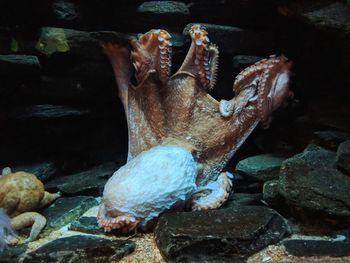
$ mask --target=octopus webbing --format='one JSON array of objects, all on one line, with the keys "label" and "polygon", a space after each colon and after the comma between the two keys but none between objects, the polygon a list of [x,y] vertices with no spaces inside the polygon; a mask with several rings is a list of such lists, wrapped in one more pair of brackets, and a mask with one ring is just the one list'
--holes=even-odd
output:
[{"label": "octopus webbing", "polygon": [[[283,56],[273,56],[262,60],[247,68],[236,77],[233,86],[235,97],[230,100],[217,101],[208,92],[214,87],[217,74],[219,52],[217,46],[211,43],[205,29],[199,25],[193,25],[189,31],[192,43],[183,63],[178,71],[171,76],[171,55],[172,47],[170,34],[162,29],[152,30],[136,38],[132,38],[126,42],[100,38],[101,45],[113,68],[121,100],[127,117],[129,141],[128,162],[112,175],[105,186],[102,201],[97,218],[100,226],[106,231],[117,229],[128,233],[136,228],[147,229],[159,215],[171,209],[187,207],[192,210],[214,209],[220,207],[227,199],[232,189],[233,176],[229,172],[223,171],[228,162],[260,121],[263,127],[267,129],[271,120],[271,113],[284,104],[293,95],[289,90],[290,69],[291,63]],[[136,85],[130,83],[134,67]]]}]

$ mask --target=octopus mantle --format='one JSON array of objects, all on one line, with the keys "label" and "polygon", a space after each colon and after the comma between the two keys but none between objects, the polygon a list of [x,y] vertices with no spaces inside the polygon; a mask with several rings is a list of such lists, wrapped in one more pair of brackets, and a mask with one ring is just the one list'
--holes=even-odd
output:
[{"label": "octopus mantle", "polygon": [[[189,30],[192,41],[189,51],[180,69],[171,77],[171,36],[165,30],[152,30],[127,42],[104,40],[100,42],[113,67],[120,98],[123,104],[128,124],[129,142],[128,163],[115,173],[106,185],[98,217],[99,224],[107,231],[117,228],[125,232],[133,230],[138,224],[144,226],[159,214],[184,201],[194,210],[218,208],[227,199],[232,185],[232,175],[223,171],[226,164],[260,121],[264,128],[268,127],[271,120],[271,113],[285,103],[292,94],[288,89],[291,63],[283,56],[264,59],[247,68],[236,77],[233,86],[235,97],[228,101],[224,100],[217,101],[208,93],[215,85],[219,54],[217,46],[210,43],[206,30],[199,25],[195,25]],[[131,78],[134,73],[138,85],[131,84]]]}]

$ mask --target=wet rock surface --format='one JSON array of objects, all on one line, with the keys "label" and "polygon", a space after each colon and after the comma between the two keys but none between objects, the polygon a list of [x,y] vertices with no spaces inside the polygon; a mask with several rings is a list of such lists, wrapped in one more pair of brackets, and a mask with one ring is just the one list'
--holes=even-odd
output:
[{"label": "wet rock surface", "polygon": [[36,56],[26,55],[0,55],[0,75],[3,76],[12,76],[16,74],[17,75],[28,76],[37,76],[40,74],[41,68],[40,62]]},{"label": "wet rock surface", "polygon": [[166,214],[161,217],[155,231],[155,235],[158,247],[165,258],[171,262],[194,261],[230,262],[237,260],[236,262],[241,262],[249,255],[271,244],[279,242],[284,236],[288,234],[289,227],[285,219],[273,210],[265,207],[253,206],[248,206],[235,209],[227,209],[186,213],[176,213]]},{"label": "wet rock surface", "polygon": [[61,238],[44,245],[33,252],[26,255],[23,262],[48,262],[52,261],[67,262],[71,261],[80,262],[84,262],[93,260],[95,262],[103,262],[115,260],[119,260],[126,255],[131,253],[135,248],[134,242],[117,240],[112,241],[104,238],[95,237],[79,235]]},{"label": "wet rock surface", "polygon": [[224,205],[225,208],[229,207],[232,208],[236,208],[244,206],[255,205],[261,205],[262,194],[258,193],[231,193],[231,194],[225,206]]},{"label": "wet rock surface", "polygon": [[350,187],[350,178],[346,175],[336,169],[336,153],[311,144],[303,153],[294,156],[283,162],[280,173],[279,184],[279,193],[296,206],[323,212],[327,214],[350,217],[350,205],[348,195]]},{"label": "wet rock surface", "polygon": [[68,197],[60,198],[52,205],[46,209],[42,210],[42,215],[45,216],[48,222],[44,232],[47,233],[60,228],[77,219],[81,216],[90,208],[94,206],[98,205],[98,201],[94,198],[90,196],[76,196],[72,197]]},{"label": "wet rock surface", "polygon": [[350,139],[350,133],[343,132],[334,130],[325,130],[323,131],[318,131],[314,132],[313,141],[313,143],[325,148],[335,151],[341,143],[345,141]]},{"label": "wet rock surface", "polygon": [[344,236],[338,236],[338,237],[331,239],[322,238],[308,239],[308,237],[300,238],[301,239],[294,238],[282,240],[282,244],[286,247],[286,249],[289,253],[296,256],[324,256],[341,257],[350,255],[349,246],[350,248],[350,242],[348,238]]},{"label": "wet rock surface", "polygon": [[337,152],[336,159],[336,163],[338,168],[349,175],[350,175],[350,140],[347,140],[339,145]]},{"label": "wet rock surface", "polygon": [[68,230],[76,231],[84,233],[93,234],[104,234],[104,233],[103,229],[99,227],[97,221],[96,217],[90,217],[84,216],[72,222],[68,228],[70,229]]},{"label": "wet rock surface", "polygon": [[85,109],[81,109],[60,105],[42,104],[44,105],[36,105],[28,107],[14,109],[10,114],[10,118],[21,121],[26,121],[35,119],[38,120],[46,120],[58,118],[74,118],[83,116],[88,114],[89,110]]},{"label": "wet rock surface", "polygon": [[58,171],[56,165],[52,162],[48,161],[46,162],[42,162],[34,163],[26,165],[22,165],[11,167],[12,172],[24,171],[36,175],[40,181],[45,182],[56,175]]},{"label": "wet rock surface", "polygon": [[97,196],[102,195],[103,187],[111,175],[122,165],[110,162],[109,162],[78,173],[56,178],[52,180],[45,185],[46,189],[52,191],[59,191],[64,194],[71,195],[92,195]]},{"label": "wet rock surface", "polygon": [[285,158],[277,155],[268,154],[259,155],[250,157],[240,161],[236,167],[236,172],[237,172],[243,175],[251,177],[259,181],[266,181],[276,179],[278,178],[281,165]]}]

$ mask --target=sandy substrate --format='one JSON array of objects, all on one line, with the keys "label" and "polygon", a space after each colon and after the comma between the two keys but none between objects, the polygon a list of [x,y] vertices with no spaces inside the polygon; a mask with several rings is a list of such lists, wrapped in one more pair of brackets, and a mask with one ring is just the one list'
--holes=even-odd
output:
[{"label": "sandy substrate", "polygon": [[283,246],[271,245],[265,249],[248,258],[247,263],[271,263],[282,262],[287,263],[296,262],[314,262],[312,263],[319,262],[327,263],[340,262],[350,262],[350,257],[324,257],[326,256],[318,257],[299,257],[293,256],[288,254]]}]

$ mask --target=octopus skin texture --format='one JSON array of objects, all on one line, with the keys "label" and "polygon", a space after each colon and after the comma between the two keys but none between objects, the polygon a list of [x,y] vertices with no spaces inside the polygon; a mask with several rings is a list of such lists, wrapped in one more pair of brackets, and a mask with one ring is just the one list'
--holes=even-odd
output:
[{"label": "octopus skin texture", "polygon": [[[99,35],[99,41],[113,68],[120,98],[124,107],[128,125],[129,147],[127,163],[110,178],[105,187],[98,215],[98,223],[106,232],[117,228],[124,232],[133,231],[138,225],[142,229],[147,229],[148,223],[157,218],[161,213],[177,207],[188,207],[192,210],[214,209],[220,207],[227,199],[232,189],[233,176],[223,170],[236,151],[260,122],[263,128],[268,128],[271,121],[271,113],[286,103],[292,96],[289,85],[291,63],[283,56],[272,56],[258,62],[242,71],[236,78],[233,85],[235,97],[230,100],[218,101],[209,95],[210,90],[214,88],[218,67],[219,52],[217,45],[211,44],[206,30],[199,25],[193,25],[189,32],[192,40],[190,48],[180,69],[171,77],[171,35],[163,29],[152,30],[138,37],[124,41],[111,37],[106,37],[106,33]],[[133,69],[137,85],[131,84]]]},{"label": "octopus skin texture", "polygon": [[[45,191],[43,183],[33,174],[25,172],[18,172],[12,173],[10,170],[6,169],[8,171],[0,175],[0,206],[6,213],[9,216],[12,229],[17,230],[30,226],[32,226],[28,240],[28,241],[32,241],[36,239],[46,224],[46,218],[35,211],[50,204],[60,197],[60,193],[50,193]],[[5,221],[6,216],[2,213],[2,217]],[[2,231],[0,225],[0,232]]]}]

